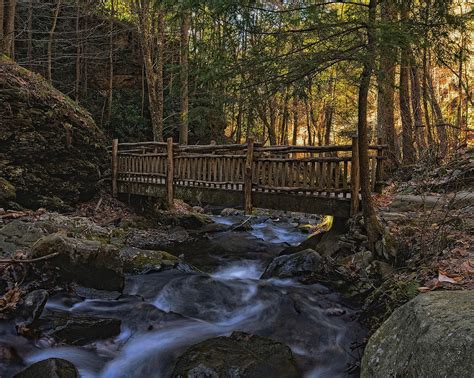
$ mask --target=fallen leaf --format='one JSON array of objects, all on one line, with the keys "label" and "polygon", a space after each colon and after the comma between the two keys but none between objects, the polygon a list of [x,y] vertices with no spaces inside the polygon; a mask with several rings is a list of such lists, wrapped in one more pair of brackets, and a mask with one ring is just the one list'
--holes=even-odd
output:
[{"label": "fallen leaf", "polygon": [[440,271],[439,270],[438,281],[441,282],[446,282],[454,284],[456,284],[463,279],[462,278],[461,276],[448,276],[446,272]]}]

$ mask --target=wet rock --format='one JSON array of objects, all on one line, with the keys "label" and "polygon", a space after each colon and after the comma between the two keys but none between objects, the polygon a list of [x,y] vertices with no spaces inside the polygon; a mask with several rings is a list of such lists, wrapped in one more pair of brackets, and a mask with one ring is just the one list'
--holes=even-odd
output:
[{"label": "wet rock", "polygon": [[288,378],[301,376],[297,367],[290,348],[283,344],[269,339],[240,332],[235,332],[229,337],[219,337],[207,340],[191,347],[178,359],[172,377],[239,377],[258,378],[263,377]]},{"label": "wet rock", "polygon": [[224,217],[235,216],[241,215],[242,212],[238,210],[231,208],[224,208],[220,213],[220,215]]},{"label": "wet rock", "polygon": [[283,255],[276,258],[271,262],[262,275],[262,279],[266,279],[274,277],[281,278],[292,278],[305,276],[306,277],[316,275],[322,272],[321,257],[315,250],[308,249],[303,251],[289,255]]},{"label": "wet rock", "polygon": [[99,289],[115,291],[121,291],[124,283],[123,266],[118,249],[112,245],[104,244],[94,241],[70,238],[57,233],[52,235],[45,236],[35,244],[31,252],[31,257],[36,258],[49,255],[55,253],[59,255],[45,262],[55,267],[60,278],[66,281],[74,281],[82,285]]},{"label": "wet rock", "polygon": [[421,295],[394,311],[390,317],[375,333],[370,339],[363,355],[361,377],[467,377],[472,376],[472,362],[474,358],[474,329],[473,325],[474,313],[474,291],[455,291],[433,292]]},{"label": "wet rock", "polygon": [[44,335],[52,337],[58,341],[73,345],[84,345],[96,340],[111,338],[119,334],[120,332],[121,321],[117,319],[91,316],[85,316],[73,314],[68,312],[54,311],[48,311],[40,320],[39,328]]},{"label": "wet rock", "polygon": [[52,358],[35,363],[19,373],[14,376],[14,378],[37,378],[41,377],[56,378],[79,378],[80,376],[78,371],[74,365],[70,362],[66,360],[57,358]]},{"label": "wet rock", "polygon": [[95,193],[97,184],[100,178],[100,171],[107,163],[104,135],[87,112],[77,104],[47,83],[41,76],[32,73],[3,56],[0,60],[0,132],[0,159],[2,170],[2,177],[10,182],[16,189],[16,202],[28,208],[45,207],[56,210],[70,210],[72,205],[90,198]]},{"label": "wet rock", "polygon": [[124,262],[124,268],[125,272],[129,273],[142,274],[150,272],[157,272],[175,268],[186,272],[190,272],[195,270],[193,267],[185,263],[179,258],[167,252],[151,250],[143,250],[126,246],[119,254]]},{"label": "wet rock", "polygon": [[26,295],[20,308],[18,315],[17,323],[27,324],[31,324],[40,317],[46,303],[49,297],[48,291],[39,289],[41,290],[36,290]]},{"label": "wet rock", "polygon": [[13,346],[0,343],[0,368],[4,365],[20,364],[22,361],[21,357],[19,356],[17,351]]}]

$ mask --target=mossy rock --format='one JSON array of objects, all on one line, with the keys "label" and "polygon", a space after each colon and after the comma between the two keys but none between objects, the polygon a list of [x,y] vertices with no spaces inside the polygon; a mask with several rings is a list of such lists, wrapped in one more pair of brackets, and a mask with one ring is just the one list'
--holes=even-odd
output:
[{"label": "mossy rock", "polygon": [[139,248],[126,247],[121,252],[121,257],[124,262],[124,269],[126,273],[141,274],[153,271],[159,271],[176,268],[181,264],[183,264],[181,259],[169,253],[163,251],[147,250],[137,249]]},{"label": "mossy rock", "polygon": [[14,186],[8,181],[0,176],[0,206],[2,206],[10,201],[14,200],[16,197],[16,190]]},{"label": "mossy rock", "polygon": [[[22,68],[3,55],[0,59],[0,165],[2,180],[0,184],[0,203],[6,192],[9,198],[28,208],[37,208],[46,206],[51,209],[63,211],[68,210],[77,203],[89,199],[95,194],[101,171],[107,166],[106,140],[102,132],[96,125],[88,112],[52,86],[41,76]],[[3,180],[9,181],[8,190],[4,191],[5,184]]]}]

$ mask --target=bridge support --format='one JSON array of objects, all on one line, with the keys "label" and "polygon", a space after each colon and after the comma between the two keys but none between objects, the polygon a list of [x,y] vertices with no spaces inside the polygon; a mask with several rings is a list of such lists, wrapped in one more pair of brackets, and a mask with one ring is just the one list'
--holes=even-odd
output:
[{"label": "bridge support", "polygon": [[112,144],[111,162],[112,178],[112,195],[115,199],[118,195],[118,187],[117,183],[118,177],[118,139],[113,139]]},{"label": "bridge support", "polygon": [[353,216],[359,212],[360,203],[359,196],[360,187],[359,164],[358,137],[352,137],[351,160],[351,171],[350,175],[351,175],[350,181],[351,185],[351,216]]},{"label": "bridge support", "polygon": [[245,167],[244,184],[244,204],[245,214],[250,215],[253,209],[252,200],[252,192],[253,170],[254,144],[254,141],[251,137],[247,143],[247,151]]},{"label": "bridge support", "polygon": [[167,142],[167,166],[166,175],[167,201],[167,205],[170,210],[172,210],[174,206],[174,162],[173,143],[173,139],[168,137]]}]

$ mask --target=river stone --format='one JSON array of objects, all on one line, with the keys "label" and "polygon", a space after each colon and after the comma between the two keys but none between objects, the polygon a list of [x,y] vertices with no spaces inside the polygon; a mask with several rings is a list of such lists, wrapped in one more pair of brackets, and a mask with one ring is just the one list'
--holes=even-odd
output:
[{"label": "river stone", "polygon": [[84,345],[96,340],[105,339],[113,337],[120,333],[121,322],[119,319],[111,318],[78,315],[60,311],[48,311],[40,320],[40,328],[43,334],[52,337],[61,342],[73,345]]},{"label": "river stone", "polygon": [[474,291],[467,291],[448,291],[434,292],[420,295],[394,311],[387,321],[380,327],[370,339],[365,351],[362,362],[361,377],[471,377],[474,358]]},{"label": "river stone", "polygon": [[25,296],[25,297],[19,311],[18,316],[21,321],[27,324],[30,324],[39,318],[49,297],[48,291],[40,289],[31,292]]},{"label": "river stone", "polygon": [[15,375],[14,378],[38,378],[42,377],[55,378],[79,378],[80,376],[78,371],[74,365],[70,362],[66,360],[57,358],[52,358],[35,363],[24,370]]},{"label": "river stone", "polygon": [[167,252],[151,250],[146,250],[130,247],[125,247],[120,251],[120,255],[124,263],[124,269],[126,273],[142,274],[152,272],[156,272],[175,268],[182,271],[189,272],[195,270],[190,265],[183,263],[181,259]]},{"label": "river stone", "polygon": [[262,275],[261,279],[276,278],[292,278],[304,276],[311,276],[320,273],[322,268],[321,263],[322,258],[318,253],[311,249],[306,249],[306,250],[296,253],[288,255],[283,255],[275,258],[267,267]]},{"label": "river stone", "polygon": [[240,332],[235,332],[229,337],[219,337],[207,340],[191,347],[178,359],[172,376],[177,378],[185,377],[189,378],[208,377],[235,377],[258,378],[264,377],[281,378],[301,377],[290,348],[279,342],[265,338]]},{"label": "river stone", "polygon": [[59,254],[58,256],[48,260],[47,263],[54,265],[60,278],[66,281],[75,281],[84,286],[103,290],[122,291],[124,282],[123,265],[118,250],[115,246],[99,243],[101,242],[66,237],[59,233],[46,236],[39,240],[34,246],[31,252],[31,258],[37,258],[55,253]]}]

